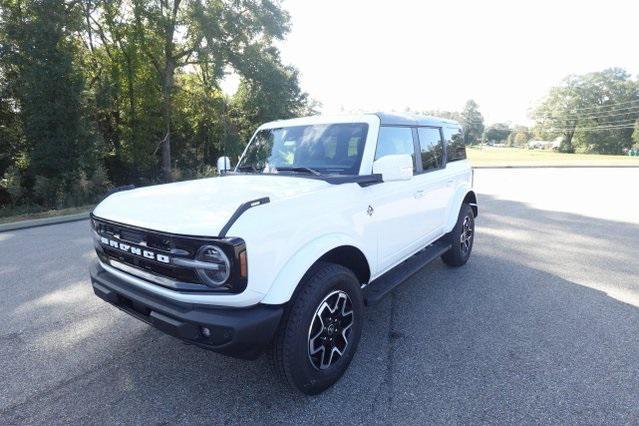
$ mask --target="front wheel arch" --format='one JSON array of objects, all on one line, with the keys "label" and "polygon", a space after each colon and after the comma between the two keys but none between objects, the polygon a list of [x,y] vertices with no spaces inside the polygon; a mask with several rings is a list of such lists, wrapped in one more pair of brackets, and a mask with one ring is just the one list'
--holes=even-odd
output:
[{"label": "front wheel arch", "polygon": [[343,266],[352,271],[362,284],[367,283],[370,278],[372,262],[366,255],[362,247],[358,246],[353,239],[344,234],[329,234],[314,240],[307,244],[292,257],[280,271],[264,297],[261,303],[272,304],[281,304],[286,303],[292,299],[295,292],[299,287],[299,283],[303,281],[315,267],[323,262],[327,262]]},{"label": "front wheel arch", "polygon": [[478,216],[478,210],[477,197],[474,191],[473,190],[469,190],[464,197],[462,204],[466,204],[470,205],[472,210],[473,210],[474,217],[477,218]]}]

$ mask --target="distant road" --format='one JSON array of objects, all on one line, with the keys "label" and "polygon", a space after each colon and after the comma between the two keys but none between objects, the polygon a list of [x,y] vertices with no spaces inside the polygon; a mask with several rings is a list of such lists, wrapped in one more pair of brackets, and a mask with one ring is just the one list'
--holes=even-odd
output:
[{"label": "distant road", "polygon": [[2,387],[0,394],[0,424],[101,423],[394,423],[634,423],[639,417],[639,203],[630,188],[639,182],[639,169],[556,169],[548,170],[477,170],[475,177],[480,199],[476,247],[469,263],[461,269],[450,269],[438,260],[427,267],[380,304],[368,310],[362,342],[347,375],[333,388],[314,398],[292,393],[276,379],[264,357],[254,362],[235,360],[182,344],[108,305],[92,295],[87,273],[93,254],[87,221],[0,233],[0,367]]}]

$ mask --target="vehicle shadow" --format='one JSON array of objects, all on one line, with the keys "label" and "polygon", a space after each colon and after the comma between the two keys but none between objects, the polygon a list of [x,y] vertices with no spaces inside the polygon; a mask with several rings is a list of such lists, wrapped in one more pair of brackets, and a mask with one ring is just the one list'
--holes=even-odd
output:
[{"label": "vehicle shadow", "polygon": [[[48,385],[47,389],[0,410],[0,423],[100,422],[205,423],[316,423],[533,422],[626,422],[639,418],[639,309],[639,263],[632,258],[639,241],[639,225],[534,209],[525,204],[483,196],[472,259],[463,268],[449,268],[439,260],[420,271],[378,305],[367,310],[364,331],[357,355],[343,379],[320,396],[308,397],[293,392],[274,375],[265,356],[253,362],[231,359],[181,343],[104,304],[94,331],[66,346],[49,345],[50,353],[30,362],[32,367],[58,368],[47,361],[52,357],[63,364],[76,353],[83,354],[91,365],[79,367],[79,373]],[[9,371],[5,376],[17,381],[19,372]],[[23,343],[2,342],[30,347],[28,336]]]}]

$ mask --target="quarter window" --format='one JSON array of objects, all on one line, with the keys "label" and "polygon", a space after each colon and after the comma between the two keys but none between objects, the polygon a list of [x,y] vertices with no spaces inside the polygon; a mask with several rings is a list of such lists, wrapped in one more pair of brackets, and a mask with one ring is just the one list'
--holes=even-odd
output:
[{"label": "quarter window", "polygon": [[444,128],[443,131],[447,146],[447,162],[451,162],[466,159],[466,153],[464,141],[461,129],[457,128]]},{"label": "quarter window", "polygon": [[399,154],[408,154],[412,156],[413,160],[413,169],[415,172],[415,148],[413,141],[412,129],[405,127],[399,127],[385,126],[380,128],[375,157],[375,160],[379,159],[385,156]]},{"label": "quarter window", "polygon": [[443,145],[440,133],[440,129],[436,128],[419,127],[418,129],[418,133],[420,145],[422,166],[424,172],[441,168],[443,164]]}]

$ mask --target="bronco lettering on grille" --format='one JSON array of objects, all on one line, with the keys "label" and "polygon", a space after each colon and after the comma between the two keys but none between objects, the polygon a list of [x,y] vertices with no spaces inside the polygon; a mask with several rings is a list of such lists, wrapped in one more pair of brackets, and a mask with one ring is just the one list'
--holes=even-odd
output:
[{"label": "bronco lettering on grille", "polygon": [[110,247],[135,255],[163,263],[170,263],[170,259],[169,256],[153,252],[149,250],[136,247],[114,240],[109,239],[105,237],[100,237],[101,243]]}]

